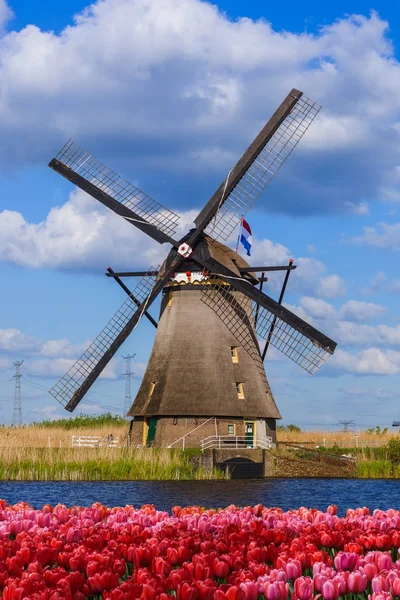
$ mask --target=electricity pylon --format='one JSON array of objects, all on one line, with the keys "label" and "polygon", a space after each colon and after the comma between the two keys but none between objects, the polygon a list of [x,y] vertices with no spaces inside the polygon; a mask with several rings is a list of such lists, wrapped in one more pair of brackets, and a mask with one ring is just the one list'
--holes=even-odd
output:
[{"label": "electricity pylon", "polygon": [[17,427],[22,427],[22,411],[21,388],[21,383],[20,381],[22,376],[20,372],[20,368],[24,361],[18,361],[13,363],[16,369],[14,377],[15,379],[15,383],[14,402],[13,409],[12,426]]},{"label": "electricity pylon", "polygon": [[125,389],[124,410],[123,416],[126,417],[132,403],[131,390],[131,378],[135,375],[131,370],[131,360],[136,356],[136,352],[134,355],[121,356],[126,362],[126,368],[124,376],[126,381]]}]

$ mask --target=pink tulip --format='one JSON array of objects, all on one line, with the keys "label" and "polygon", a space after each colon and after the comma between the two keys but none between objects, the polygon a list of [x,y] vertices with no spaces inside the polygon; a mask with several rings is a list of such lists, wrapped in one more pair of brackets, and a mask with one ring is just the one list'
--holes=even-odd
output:
[{"label": "pink tulip", "polygon": [[393,595],[394,596],[399,597],[400,595],[400,576],[397,577],[392,579],[391,584],[391,591]]},{"label": "pink tulip", "polygon": [[256,600],[258,599],[259,591],[259,584],[255,582],[251,581],[245,581],[247,582],[242,582],[240,585],[240,589],[244,592],[244,596],[245,600]]},{"label": "pink tulip", "polygon": [[385,592],[389,592],[388,587],[385,575],[381,574],[378,575],[372,579],[371,584],[372,590],[374,593],[378,593],[383,591]]},{"label": "pink tulip", "polygon": [[281,581],[277,581],[273,582],[268,582],[263,585],[260,591],[262,591],[266,599],[267,600],[287,600],[288,598],[289,589],[288,584]]},{"label": "pink tulip", "polygon": [[286,574],[289,579],[294,580],[302,576],[302,569],[300,561],[295,559],[290,559],[287,563],[285,568]]},{"label": "pink tulip", "polygon": [[343,552],[336,555],[334,560],[335,568],[339,571],[353,571],[356,566],[359,559],[358,555],[354,553]]},{"label": "pink tulip", "polygon": [[339,596],[339,591],[337,583],[336,585],[332,580],[328,580],[323,583],[322,588],[322,595],[324,599],[325,600],[337,600]]},{"label": "pink tulip", "polygon": [[349,574],[348,578],[347,583],[349,591],[356,594],[360,594],[364,592],[366,588],[368,580],[366,575],[356,571]]},{"label": "pink tulip", "polygon": [[393,564],[392,560],[389,554],[383,553],[377,553],[376,558],[375,558],[378,571],[386,570],[390,570],[392,568]]},{"label": "pink tulip", "polygon": [[365,574],[369,582],[370,581],[378,574],[378,569],[375,563],[367,563],[362,566],[362,568],[360,565],[359,570]]}]

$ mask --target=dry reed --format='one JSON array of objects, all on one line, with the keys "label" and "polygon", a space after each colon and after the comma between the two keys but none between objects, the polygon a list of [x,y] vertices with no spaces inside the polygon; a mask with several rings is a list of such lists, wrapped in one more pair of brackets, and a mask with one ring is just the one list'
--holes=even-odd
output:
[{"label": "dry reed", "polygon": [[357,440],[355,432],[322,431],[324,430],[298,432],[292,431],[287,431],[277,430],[277,442],[300,443],[316,446],[321,446],[331,447],[336,445],[345,448],[353,448],[358,444],[359,448],[367,446],[375,447],[387,444],[390,439],[397,438],[399,434],[388,432],[384,434],[368,433],[363,431],[357,432]]},{"label": "dry reed", "polygon": [[72,448],[72,435],[108,437],[107,435],[112,434],[114,439],[119,438],[121,445],[125,445],[130,423],[126,423],[126,425],[113,425],[104,427],[82,428],[78,428],[75,430],[66,430],[55,427],[53,428],[49,427],[31,426],[0,428],[0,447],[27,448],[60,448]]}]

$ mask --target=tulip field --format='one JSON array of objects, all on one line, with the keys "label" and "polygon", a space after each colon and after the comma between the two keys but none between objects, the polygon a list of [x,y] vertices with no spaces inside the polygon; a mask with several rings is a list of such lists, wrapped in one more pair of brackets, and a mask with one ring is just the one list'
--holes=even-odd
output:
[{"label": "tulip field", "polygon": [[285,512],[278,508],[230,506],[224,509],[208,510],[199,507],[173,508],[171,513],[159,511],[153,506],[108,508],[97,503],[88,508],[44,505],[40,511],[23,502],[8,506],[0,500],[0,595],[5,600],[76,600],[93,599],[128,600],[133,598],[177,600],[318,600],[383,600],[400,597],[400,562],[398,554],[400,543],[400,512],[395,510],[376,510],[372,513],[366,508],[350,509],[344,517],[337,516],[335,505],[325,511],[302,508]]}]

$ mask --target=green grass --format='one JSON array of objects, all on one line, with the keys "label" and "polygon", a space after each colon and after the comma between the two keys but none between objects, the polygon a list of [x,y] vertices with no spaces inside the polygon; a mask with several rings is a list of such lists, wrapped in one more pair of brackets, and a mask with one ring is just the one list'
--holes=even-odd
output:
[{"label": "green grass", "polygon": [[222,479],[226,476],[216,469],[207,470],[200,463],[199,457],[191,453],[186,453],[179,450],[168,450],[120,448],[84,448],[62,449],[54,448],[14,449],[1,449],[0,456],[0,480],[31,481],[89,481],[112,480],[182,480],[205,479]]},{"label": "green grass", "polygon": [[40,422],[35,422],[30,426],[45,428],[57,428],[67,430],[86,428],[92,428],[112,426],[119,426],[124,425],[128,427],[128,421],[119,415],[114,415],[109,412],[100,415],[92,416],[83,414],[70,419],[48,420],[44,420]]},{"label": "green grass", "polygon": [[400,476],[400,469],[397,469],[398,473],[397,474],[393,472],[393,465],[391,461],[385,460],[361,460],[357,461],[356,470],[356,476],[360,478],[389,478],[393,476],[398,477]]}]

